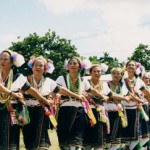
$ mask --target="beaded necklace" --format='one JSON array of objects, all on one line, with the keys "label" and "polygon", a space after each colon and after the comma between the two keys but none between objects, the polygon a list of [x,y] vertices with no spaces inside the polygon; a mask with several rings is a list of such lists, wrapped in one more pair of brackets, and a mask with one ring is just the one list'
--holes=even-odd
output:
[{"label": "beaded necklace", "polygon": [[[6,82],[8,79],[7,87],[6,85],[7,89],[11,90],[13,81],[13,70],[11,69],[6,80],[5,81],[2,81],[2,73],[0,70],[0,80],[1,84],[5,85],[4,84],[4,82]],[[10,94],[9,96],[4,95],[6,94],[0,93],[0,100],[4,100],[5,102],[4,106],[0,109],[0,110],[4,110],[2,109],[6,108],[10,98]]]},{"label": "beaded necklace", "polygon": [[103,83],[99,80],[97,85],[94,85],[92,81],[90,79],[89,81],[91,85],[95,90],[99,92],[103,91]]},{"label": "beaded necklace", "polygon": [[32,87],[33,87],[39,91],[41,93],[44,82],[44,77],[42,76],[39,83],[36,82],[34,76],[35,75],[32,75],[31,82]]},{"label": "beaded necklace", "polygon": [[68,85],[70,86],[68,87],[69,89],[70,90],[74,93],[79,94],[81,87],[81,77],[79,76],[78,75],[76,83],[73,84],[71,77],[68,73],[67,76],[67,83],[70,83]]},{"label": "beaded necklace", "polygon": [[118,94],[122,94],[122,87],[120,82],[119,81],[118,88],[117,88],[113,82],[111,82],[112,86],[111,88],[113,92],[117,93]]},{"label": "beaded necklace", "polygon": [[[109,83],[111,90],[117,94],[123,95],[122,94],[122,84],[123,83],[119,82],[118,87],[118,89],[115,85],[111,80]],[[122,100],[118,100],[116,101],[115,99],[115,102],[120,103],[121,101]],[[112,101],[113,101],[113,99],[109,100]]]}]

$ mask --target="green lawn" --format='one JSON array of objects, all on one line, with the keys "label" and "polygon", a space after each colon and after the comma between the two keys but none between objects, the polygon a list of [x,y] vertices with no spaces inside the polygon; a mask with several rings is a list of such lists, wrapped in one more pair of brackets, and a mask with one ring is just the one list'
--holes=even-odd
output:
[{"label": "green lawn", "polygon": [[[58,141],[57,137],[56,132],[55,130],[49,130],[49,134],[51,143],[52,144],[50,148],[48,149],[51,150],[60,150],[58,146]],[[22,133],[20,139],[21,139],[20,142],[21,143],[20,146],[20,150],[25,150],[25,146],[24,148]]]}]

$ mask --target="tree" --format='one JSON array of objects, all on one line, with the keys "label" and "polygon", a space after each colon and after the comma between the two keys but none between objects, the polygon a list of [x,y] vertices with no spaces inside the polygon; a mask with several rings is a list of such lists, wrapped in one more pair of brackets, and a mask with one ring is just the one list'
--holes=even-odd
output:
[{"label": "tree", "polygon": [[90,56],[89,59],[90,60],[92,64],[96,64],[99,63],[99,58],[98,60],[97,56]]},{"label": "tree", "polygon": [[138,44],[140,45],[136,48],[131,57],[128,58],[128,60],[134,60],[141,63],[145,68],[146,70],[150,70],[150,49],[148,49],[148,45],[140,44]]},{"label": "tree", "polygon": [[118,60],[117,58],[110,57],[108,53],[106,52],[104,52],[104,56],[99,58],[99,61],[100,63],[104,63],[109,66],[109,67],[106,73],[110,73],[111,69],[115,67],[121,67],[121,65]]},{"label": "tree", "polygon": [[12,46],[9,48],[23,55],[24,56],[26,61],[28,61],[32,55],[37,56],[41,55],[47,59],[51,59],[53,61],[55,68],[53,75],[50,76],[54,79],[55,79],[61,74],[65,73],[65,69],[63,69],[63,67],[65,59],[68,59],[73,56],[79,56],[79,55],[76,51],[76,47],[73,45],[71,45],[71,41],[69,40],[67,40],[56,35],[56,33],[49,30],[44,36],[39,36],[35,33],[31,34],[22,41],[16,42],[17,43],[12,42]]}]

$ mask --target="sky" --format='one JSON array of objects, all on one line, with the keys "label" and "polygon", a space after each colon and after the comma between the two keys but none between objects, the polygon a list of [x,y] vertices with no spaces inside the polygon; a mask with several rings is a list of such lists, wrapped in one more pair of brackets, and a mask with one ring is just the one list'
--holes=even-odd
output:
[{"label": "sky", "polygon": [[16,42],[18,41],[17,37],[20,36],[20,40],[22,40],[30,34],[35,32],[41,36],[45,34],[49,29],[56,32],[56,34],[60,36],[60,38],[65,38],[71,40],[71,44],[77,48],[77,51],[80,55],[85,57],[94,56],[102,57],[104,52],[108,52],[111,57],[115,57],[121,61],[126,61],[127,57],[131,56],[135,49],[141,43],[146,45],[150,45],[150,0],[0,0],[0,49],[2,50],[6,49],[11,46],[11,42]]}]

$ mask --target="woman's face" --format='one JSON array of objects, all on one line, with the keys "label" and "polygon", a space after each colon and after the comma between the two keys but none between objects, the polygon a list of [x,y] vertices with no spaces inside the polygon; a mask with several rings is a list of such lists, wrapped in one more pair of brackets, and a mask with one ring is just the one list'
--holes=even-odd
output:
[{"label": "woman's face", "polygon": [[45,70],[45,65],[43,60],[39,59],[37,59],[37,61],[36,59],[32,68],[33,74],[43,75],[43,74]]},{"label": "woman's face", "polygon": [[91,77],[94,79],[99,79],[102,73],[102,71],[100,67],[96,66],[97,67],[93,67],[91,73]]},{"label": "woman's face", "polygon": [[136,63],[133,61],[131,61],[127,64],[126,69],[128,73],[134,73],[135,73],[135,72],[137,68]]},{"label": "woman's face", "polygon": [[113,82],[114,81],[119,82],[122,78],[122,74],[120,69],[114,69],[111,74]]},{"label": "woman's face", "polygon": [[145,83],[147,85],[149,85],[150,83],[150,76],[146,75],[143,77],[144,84]]},{"label": "woman's face", "polygon": [[13,63],[10,58],[10,56],[7,52],[3,52],[0,57],[0,66],[1,70],[10,70],[13,65]]},{"label": "woman's face", "polygon": [[73,72],[71,71],[75,72],[73,71],[78,72],[80,68],[79,61],[78,63],[77,59],[71,59],[68,65],[70,73],[71,72]]}]

